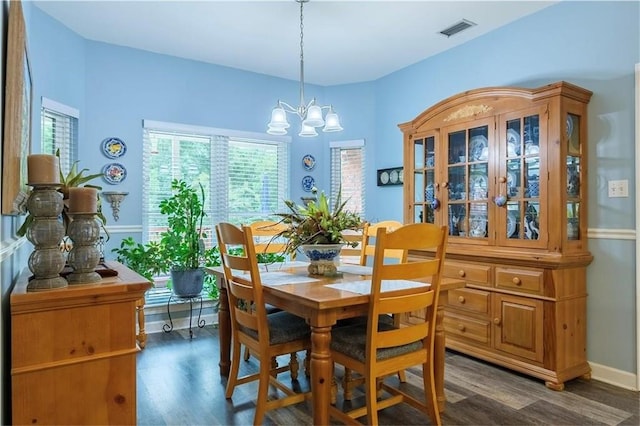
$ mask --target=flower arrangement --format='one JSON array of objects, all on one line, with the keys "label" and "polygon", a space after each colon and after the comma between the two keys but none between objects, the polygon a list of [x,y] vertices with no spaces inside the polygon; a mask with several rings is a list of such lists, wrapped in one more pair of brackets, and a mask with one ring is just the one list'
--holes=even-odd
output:
[{"label": "flower arrangement", "polygon": [[[355,246],[358,242],[348,242],[343,236],[342,232],[346,230],[358,230],[363,226],[363,222],[358,214],[345,209],[346,201],[342,201],[340,190],[331,210],[327,196],[322,192],[315,198],[305,199],[305,205],[299,205],[290,200],[284,200],[289,212],[276,214],[281,218],[280,222],[287,225],[287,229],[279,233],[273,238],[283,238],[287,240],[285,254],[293,254],[300,246],[307,245],[343,244]],[[316,187],[311,189],[314,196],[319,193]]]}]

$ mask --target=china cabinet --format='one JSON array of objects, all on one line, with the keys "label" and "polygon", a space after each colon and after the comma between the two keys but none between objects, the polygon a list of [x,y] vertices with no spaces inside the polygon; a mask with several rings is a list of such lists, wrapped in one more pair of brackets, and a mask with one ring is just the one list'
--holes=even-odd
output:
[{"label": "china cabinet", "polygon": [[[565,381],[579,376],[588,377],[591,370],[586,360],[586,268],[592,260],[587,244],[587,108],[592,92],[566,82],[560,82],[533,89],[503,87],[472,90],[451,97],[427,109],[413,120],[399,125],[404,135],[404,223],[426,222],[448,225],[450,234],[444,276],[465,279],[466,287],[448,292],[444,319],[447,347],[543,379],[550,388],[562,390]],[[427,256],[431,253],[414,252],[410,256]]]}]

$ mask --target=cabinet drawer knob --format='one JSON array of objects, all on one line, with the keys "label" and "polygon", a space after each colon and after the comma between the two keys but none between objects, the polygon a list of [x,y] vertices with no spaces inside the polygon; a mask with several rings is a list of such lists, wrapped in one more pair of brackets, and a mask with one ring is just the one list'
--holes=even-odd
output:
[{"label": "cabinet drawer knob", "polygon": [[512,282],[516,285],[521,285],[521,281],[519,277],[514,277],[512,280]]},{"label": "cabinet drawer knob", "polygon": [[465,300],[464,296],[459,296],[458,298],[458,302],[462,304],[466,303],[465,302]]},{"label": "cabinet drawer knob", "polygon": [[464,270],[460,269],[458,272],[458,275],[461,277],[465,277],[466,273]]},{"label": "cabinet drawer knob", "polygon": [[500,318],[494,318],[494,320],[493,321],[495,325],[500,325],[501,323],[501,322]]},{"label": "cabinet drawer knob", "polygon": [[462,332],[464,332],[466,328],[464,324],[458,324],[458,330]]}]

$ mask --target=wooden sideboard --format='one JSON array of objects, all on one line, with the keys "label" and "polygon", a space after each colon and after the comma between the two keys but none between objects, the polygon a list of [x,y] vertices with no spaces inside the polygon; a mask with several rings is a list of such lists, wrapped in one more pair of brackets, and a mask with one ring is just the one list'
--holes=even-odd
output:
[{"label": "wooden sideboard", "polygon": [[107,267],[117,271],[117,276],[103,278],[99,283],[70,285],[66,288],[37,292],[26,292],[30,271],[26,270],[19,278],[10,297],[11,333],[12,424],[136,424],[136,354],[139,350],[136,340],[136,303],[151,285],[146,279],[117,262],[107,262]]}]

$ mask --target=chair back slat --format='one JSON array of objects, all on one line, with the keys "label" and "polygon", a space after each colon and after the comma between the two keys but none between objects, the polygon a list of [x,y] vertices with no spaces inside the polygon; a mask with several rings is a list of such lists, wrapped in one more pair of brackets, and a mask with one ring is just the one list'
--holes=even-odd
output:
[{"label": "chair back slat", "polygon": [[[387,229],[388,232],[404,226],[399,221],[387,220],[371,224],[366,223],[363,229],[362,241],[360,245],[361,247],[360,261],[361,265],[367,265],[368,258],[375,256],[375,242],[374,242],[378,229],[383,228]],[[406,262],[407,256],[407,250],[400,248],[391,248],[384,251],[384,258],[389,259],[394,259],[401,263]]]},{"label": "chair back slat", "polygon": [[286,241],[281,239],[275,238],[279,233],[287,229],[287,225],[279,222],[264,220],[266,221],[257,221],[248,225],[251,229],[253,237],[254,247],[256,254],[262,254],[279,253],[284,255],[284,253],[286,246]]},{"label": "chair back slat", "polygon": [[409,328],[403,328],[386,331],[382,331],[378,333],[376,349],[399,346],[415,342],[424,339],[429,333],[428,324],[423,322]]}]

